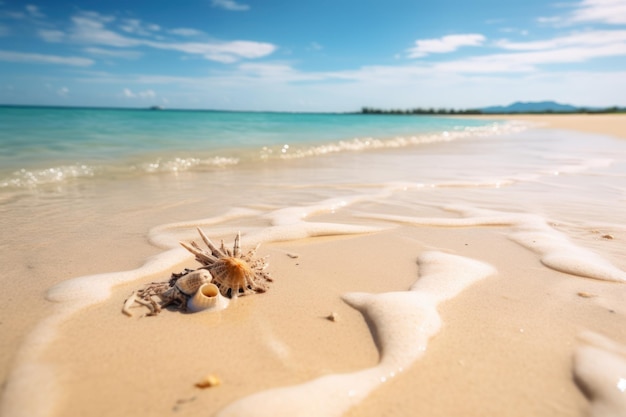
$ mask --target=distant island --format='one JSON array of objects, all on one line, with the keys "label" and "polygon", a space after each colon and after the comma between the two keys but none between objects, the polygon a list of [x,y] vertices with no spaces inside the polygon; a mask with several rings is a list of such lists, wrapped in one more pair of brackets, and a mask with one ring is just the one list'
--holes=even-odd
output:
[{"label": "distant island", "polygon": [[437,109],[433,108],[395,109],[383,109],[368,107],[363,107],[360,113],[365,114],[417,115],[469,115],[492,114],[575,114],[626,113],[626,107],[618,107],[616,106],[604,108],[588,107],[578,107],[566,104],[562,104],[552,101],[542,101],[540,102],[516,102],[506,106],[493,106],[475,109],[453,109],[441,108]]}]

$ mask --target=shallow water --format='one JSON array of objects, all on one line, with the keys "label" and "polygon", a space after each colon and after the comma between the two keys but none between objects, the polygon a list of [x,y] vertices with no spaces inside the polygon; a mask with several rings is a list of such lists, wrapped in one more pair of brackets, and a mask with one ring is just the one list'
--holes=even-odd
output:
[{"label": "shallow water", "polygon": [[339,114],[261,113],[202,111],[157,111],[122,109],[48,108],[26,107],[0,107],[0,191],[80,182],[95,178],[122,179],[159,173],[175,174],[187,171],[202,171],[270,161],[275,164],[283,160],[370,149],[403,147],[424,142],[447,141],[502,128],[504,124],[481,120],[432,117],[404,117]]}]

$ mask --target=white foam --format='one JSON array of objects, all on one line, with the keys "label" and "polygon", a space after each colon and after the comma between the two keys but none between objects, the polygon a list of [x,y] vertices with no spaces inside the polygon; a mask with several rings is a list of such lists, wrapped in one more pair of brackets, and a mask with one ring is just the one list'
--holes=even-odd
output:
[{"label": "white foam", "polygon": [[5,188],[34,188],[41,185],[50,184],[55,184],[67,182],[68,180],[89,177],[93,177],[98,172],[99,168],[84,164],[77,164],[73,165],[65,165],[41,169],[21,169],[14,172],[8,177],[0,180],[0,189]]},{"label": "white foam", "polygon": [[264,147],[261,153],[261,159],[267,159],[277,157],[281,159],[295,159],[325,155],[343,152],[354,152],[379,149],[392,149],[441,142],[447,142],[469,138],[517,133],[527,129],[530,125],[526,123],[508,121],[480,127],[466,127],[461,130],[447,131],[409,136],[400,136],[384,139],[368,137],[341,141],[308,147],[283,147],[276,149]]},{"label": "white foam", "polygon": [[577,382],[590,401],[589,417],[618,417],[626,415],[626,347],[622,346],[607,338],[596,333],[586,332],[579,336],[581,343],[575,351],[574,362],[574,374]]},{"label": "white foam", "polygon": [[217,417],[264,417],[268,416],[328,417],[341,416],[350,408],[357,404],[382,384],[400,374],[425,353],[429,339],[441,329],[441,319],[437,311],[437,304],[457,295],[471,284],[494,273],[494,269],[489,265],[470,259],[438,252],[428,252],[419,256],[420,278],[408,291],[384,293],[380,294],[350,293],[343,297],[344,301],[361,312],[370,326],[372,334],[380,351],[380,361],[376,366],[352,373],[327,375],[299,385],[267,390],[236,401],[218,413]]},{"label": "white foam", "polygon": [[178,157],[170,159],[166,159],[160,158],[151,162],[144,163],[139,165],[139,168],[147,173],[155,173],[166,172],[175,173],[193,170],[212,168],[220,168],[237,165],[240,161],[239,158],[216,156],[215,157],[200,159],[202,158],[184,158]]},{"label": "white foam", "polygon": [[220,215],[209,218],[181,222],[171,223],[154,227],[149,231],[148,238],[149,242],[154,245],[165,249],[178,248],[179,246],[180,237],[176,232],[180,230],[192,230],[194,237],[198,237],[195,228],[200,227],[216,225],[237,219],[259,216],[262,211],[235,207]]},{"label": "white foam", "polygon": [[609,281],[626,282],[626,273],[605,259],[588,249],[578,246],[569,240],[566,236],[549,225],[548,221],[540,216],[521,213],[511,213],[460,206],[451,206],[446,209],[463,214],[464,218],[423,218],[419,217],[369,214],[361,214],[362,217],[415,225],[445,227],[475,227],[494,226],[509,227],[508,237],[514,241],[538,254],[542,263],[549,268],[562,272],[583,277]]}]

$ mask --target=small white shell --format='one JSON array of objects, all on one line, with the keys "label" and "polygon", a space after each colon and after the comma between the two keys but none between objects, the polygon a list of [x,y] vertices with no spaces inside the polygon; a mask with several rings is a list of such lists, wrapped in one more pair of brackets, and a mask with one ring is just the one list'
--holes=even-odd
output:
[{"label": "small white shell", "polygon": [[228,306],[228,299],[221,295],[218,287],[215,284],[207,283],[202,285],[194,295],[188,300],[187,307],[189,312],[196,312],[204,310],[222,310]]},{"label": "small white shell", "polygon": [[202,285],[211,282],[212,277],[209,271],[203,269],[199,269],[191,272],[181,277],[176,281],[175,285],[178,290],[184,294],[188,296],[195,294]]}]

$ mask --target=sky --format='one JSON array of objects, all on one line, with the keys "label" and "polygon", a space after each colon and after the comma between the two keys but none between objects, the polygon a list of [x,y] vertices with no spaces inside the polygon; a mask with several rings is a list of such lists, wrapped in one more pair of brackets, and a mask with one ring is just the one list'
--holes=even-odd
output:
[{"label": "sky", "polygon": [[157,105],[167,108],[272,111],[356,111],[365,106],[389,109],[425,107],[464,109],[507,104],[517,101],[553,100],[578,106],[626,106],[626,0],[425,0],[131,0],[32,0],[0,0],[0,104],[117,107],[146,107]]}]

